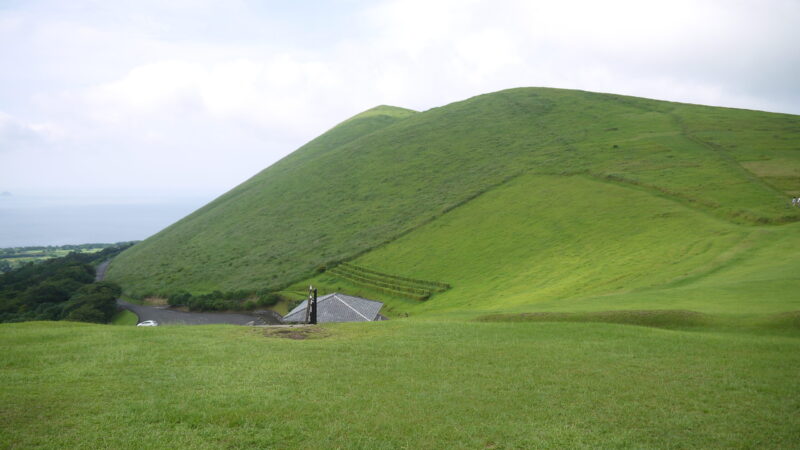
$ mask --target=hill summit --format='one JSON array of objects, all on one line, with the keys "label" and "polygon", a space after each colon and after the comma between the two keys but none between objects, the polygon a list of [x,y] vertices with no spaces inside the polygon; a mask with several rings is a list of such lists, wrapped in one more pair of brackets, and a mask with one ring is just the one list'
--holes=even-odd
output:
[{"label": "hill summit", "polygon": [[[800,218],[800,208],[790,207],[791,196],[800,196],[800,120],[798,116],[668,102],[616,95],[544,88],[521,88],[486,94],[423,112],[388,106],[378,106],[346,120],[212,202],[117,257],[107,275],[133,295],[166,294],[180,290],[195,292],[281,289],[345,262],[352,263],[314,279],[321,284],[361,286],[369,294],[402,297],[416,289],[433,305],[451,304],[476,308],[605,294],[678,282],[722,266],[763,234],[794,225]],[[443,293],[399,281],[403,278],[435,281],[454,288]],[[416,309],[419,298],[404,307]]]}]

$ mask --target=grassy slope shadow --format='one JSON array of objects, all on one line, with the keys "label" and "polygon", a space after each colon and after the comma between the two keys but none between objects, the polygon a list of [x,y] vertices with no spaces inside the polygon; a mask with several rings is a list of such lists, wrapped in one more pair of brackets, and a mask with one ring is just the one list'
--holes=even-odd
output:
[{"label": "grassy slope shadow", "polygon": [[698,312],[686,310],[623,310],[621,311],[574,312],[539,312],[515,314],[496,314],[481,316],[476,320],[484,322],[600,322],[633,325],[672,329],[709,326],[714,323],[714,316]]},{"label": "grassy slope shadow", "polygon": [[474,320],[481,322],[510,322],[514,323],[529,322],[563,322],[608,323],[678,330],[713,330],[743,331],[791,336],[800,336],[800,311],[792,311],[775,314],[736,316],[709,314],[687,310],[619,310],[613,311],[579,312],[540,312],[493,314],[481,316]]}]

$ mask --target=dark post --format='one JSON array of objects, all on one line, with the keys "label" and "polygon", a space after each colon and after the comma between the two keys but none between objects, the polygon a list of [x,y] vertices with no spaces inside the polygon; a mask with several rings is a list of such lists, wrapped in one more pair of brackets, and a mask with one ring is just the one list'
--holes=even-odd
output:
[{"label": "dark post", "polygon": [[317,290],[315,287],[313,290],[313,297],[311,310],[311,314],[310,323],[313,324],[317,324]]},{"label": "dark post", "polygon": [[306,300],[306,305],[305,318],[304,323],[309,325],[310,321],[310,316],[312,305],[312,300],[313,286],[309,286],[309,291],[308,296]]}]

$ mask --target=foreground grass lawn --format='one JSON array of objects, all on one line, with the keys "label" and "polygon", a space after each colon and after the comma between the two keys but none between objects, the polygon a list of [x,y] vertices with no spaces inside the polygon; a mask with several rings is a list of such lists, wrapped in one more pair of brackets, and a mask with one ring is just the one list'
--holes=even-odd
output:
[{"label": "foreground grass lawn", "polygon": [[243,447],[468,448],[561,447],[795,447],[800,441],[800,334],[790,329],[760,332],[699,330],[685,331],[600,323],[497,323],[396,320],[382,323],[337,325],[319,328],[303,341],[265,335],[265,329],[225,326],[139,328],[44,322],[0,325],[0,447]]}]

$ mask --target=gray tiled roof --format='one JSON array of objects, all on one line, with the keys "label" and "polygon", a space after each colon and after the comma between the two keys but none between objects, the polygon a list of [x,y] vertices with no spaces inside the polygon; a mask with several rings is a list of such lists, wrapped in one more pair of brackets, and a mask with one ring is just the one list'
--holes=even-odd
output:
[{"label": "gray tiled roof", "polygon": [[[317,317],[318,323],[333,322],[341,322],[372,321],[376,319],[384,303],[338,293],[333,293],[318,298],[317,303]],[[305,319],[307,299],[291,311],[283,318],[284,322],[304,322]]]}]

